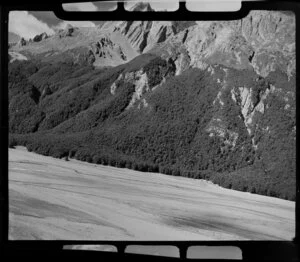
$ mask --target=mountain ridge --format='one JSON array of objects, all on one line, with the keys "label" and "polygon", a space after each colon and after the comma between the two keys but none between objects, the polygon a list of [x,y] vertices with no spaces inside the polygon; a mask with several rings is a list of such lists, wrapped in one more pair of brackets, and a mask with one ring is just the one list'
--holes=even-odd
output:
[{"label": "mountain ridge", "polygon": [[[295,18],[289,14],[270,11],[253,11],[242,20],[217,22],[210,21],[184,22],[180,21],[108,22],[98,28],[82,28],[70,27],[40,41],[12,46],[9,51],[16,59],[9,64],[9,80],[10,146],[21,144],[38,153],[60,157],[68,156],[91,162],[135,169],[139,170],[206,179],[230,188],[295,200],[295,142],[296,132],[295,111],[296,107],[295,96],[296,85],[295,76]],[[22,61],[16,54],[24,55]]]},{"label": "mountain ridge", "polygon": [[[158,55],[174,56],[173,52],[166,54],[166,50],[178,49],[178,45],[186,53],[190,60],[189,66],[201,68],[220,63],[230,67],[241,68],[252,68],[259,74],[266,77],[275,67],[284,68],[289,75],[295,74],[295,48],[294,41],[295,21],[293,16],[281,12],[251,11],[248,16],[239,21],[201,22],[170,22],[148,21],[106,22],[101,27],[87,28],[70,27],[60,31],[42,43],[38,44],[32,43],[12,47],[12,51],[24,52],[23,55],[30,54],[43,54],[47,57],[72,49],[79,49],[74,52],[86,56],[90,55],[95,66],[115,66],[129,61],[141,53],[154,52]],[[180,56],[180,59],[187,60],[186,58]],[[106,43],[101,43],[106,38]]]}]

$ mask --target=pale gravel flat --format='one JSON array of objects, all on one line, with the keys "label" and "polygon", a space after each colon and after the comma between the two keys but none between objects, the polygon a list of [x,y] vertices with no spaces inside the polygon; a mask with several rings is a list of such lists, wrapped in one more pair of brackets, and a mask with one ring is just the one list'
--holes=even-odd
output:
[{"label": "pale gravel flat", "polygon": [[83,162],[72,159],[68,161],[44,156],[29,152],[22,146],[15,149],[9,149],[9,239],[23,239],[112,240],[291,240],[295,233],[295,202],[264,196],[257,195],[223,188],[206,181],[153,173],[144,173],[127,169],[122,169]]}]

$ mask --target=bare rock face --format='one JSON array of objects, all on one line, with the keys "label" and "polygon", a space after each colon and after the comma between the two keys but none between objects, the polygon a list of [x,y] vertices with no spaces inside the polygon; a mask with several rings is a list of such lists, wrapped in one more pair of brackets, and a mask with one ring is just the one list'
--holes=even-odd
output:
[{"label": "bare rock face", "polygon": [[253,69],[261,76],[266,77],[269,73],[278,69],[282,70],[290,77],[295,74],[295,18],[293,14],[274,11],[252,11],[248,16],[241,20],[234,21],[198,22],[189,21],[160,22],[155,21],[151,22],[125,22],[119,26],[120,32],[126,36],[130,42],[140,53],[153,52],[163,57],[171,57],[175,60],[177,68],[177,74],[179,74],[189,67],[196,67],[204,69],[211,65],[218,64],[237,69]]},{"label": "bare rock face", "polygon": [[148,44],[148,39],[149,35],[152,25],[153,21],[141,21],[143,22],[135,21],[134,22],[128,21],[130,22],[125,22],[121,27],[120,29],[121,33],[127,37],[134,48],[138,50],[139,53],[142,53]]},{"label": "bare rock face", "polygon": [[87,56],[87,60],[88,64],[92,64],[91,65],[95,62],[95,57],[92,51],[90,50],[89,49]]},{"label": "bare rock face", "polygon": [[183,48],[183,52],[182,52],[177,56],[176,57],[175,61],[176,71],[176,75],[180,75],[183,72],[189,68],[190,64],[190,58],[187,52]]},{"label": "bare rock face", "polygon": [[165,82],[168,77],[174,76],[176,70],[176,66],[173,60],[170,58],[165,60],[158,57],[149,62],[149,63],[139,70],[120,74],[116,81],[111,85],[110,90],[111,94],[114,95],[118,92],[118,87],[123,83],[130,83],[134,85],[135,89],[130,102],[126,109],[128,109],[136,105],[140,109],[141,105],[147,108],[148,104],[144,97],[145,94],[154,90],[160,86]]},{"label": "bare rock face", "polygon": [[175,35],[176,34],[177,34],[182,31],[192,26],[196,25],[196,22],[194,21],[172,21],[172,29]]},{"label": "bare rock face", "polygon": [[[40,45],[29,45],[23,38],[17,46],[25,49],[30,52],[32,47],[32,53],[60,53],[77,48],[86,48],[93,53],[86,53],[91,59],[95,58],[94,66],[116,66],[124,63],[143,53],[154,53],[164,59],[172,58],[176,66],[176,75],[180,74],[187,69],[193,67],[204,69],[217,64],[240,70],[245,69],[256,70],[254,71],[265,78],[271,72],[279,69],[287,74],[289,78],[295,75],[295,17],[293,13],[274,11],[251,11],[248,16],[240,20],[232,21],[133,21],[107,22],[100,27],[92,28],[78,28],[68,25],[57,33],[55,37],[50,37],[48,41],[41,41],[49,37],[45,33],[35,37],[32,42],[40,42]],[[131,8],[136,11],[152,11],[150,5],[139,3]]]},{"label": "bare rock face", "polygon": [[210,64],[221,64],[238,69],[248,69],[253,68],[259,75],[266,76],[272,71],[279,69],[284,70],[290,77],[295,71],[295,19],[294,15],[279,12],[261,11],[252,11],[248,16],[241,20],[236,21],[218,22],[200,22],[189,30],[184,46],[185,46],[191,58],[191,65],[197,67],[206,67]]},{"label": "bare rock face", "polygon": [[252,46],[255,51],[255,53],[251,62],[256,71],[263,76],[267,76],[269,72],[284,68],[286,73],[291,76],[295,69],[295,18],[293,14],[278,12],[257,11],[253,11],[246,18],[242,20],[241,29],[242,34],[245,38]]},{"label": "bare rock face", "polygon": [[104,57],[104,58],[108,55],[106,51],[106,50],[111,49],[112,49],[116,46],[115,45],[108,36],[104,36],[97,42],[92,44],[92,51],[100,57]]},{"label": "bare rock face", "polygon": [[147,52],[157,45],[157,44],[165,42],[170,36],[174,35],[174,31],[172,26],[172,22],[164,21],[126,21],[117,26],[114,30],[120,32],[127,38],[132,47],[136,49],[139,53],[143,53]]},{"label": "bare rock face", "polygon": [[141,12],[151,12],[155,10],[151,7],[150,3],[143,2],[139,2],[137,3],[130,8],[130,11]]},{"label": "bare rock face", "polygon": [[114,41],[109,34],[106,35],[102,36],[99,40],[95,42],[90,45],[90,55],[94,54],[93,55],[95,59],[94,60],[99,66],[112,65],[118,65],[124,63],[128,61],[128,57],[127,56],[128,50],[126,50],[120,41]]}]

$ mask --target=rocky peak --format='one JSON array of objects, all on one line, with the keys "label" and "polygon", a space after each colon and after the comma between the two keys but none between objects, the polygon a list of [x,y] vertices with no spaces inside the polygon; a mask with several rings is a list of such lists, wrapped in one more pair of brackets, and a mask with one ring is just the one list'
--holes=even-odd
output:
[{"label": "rocky peak", "polygon": [[122,83],[128,83],[132,84],[135,88],[128,106],[126,109],[129,109],[135,105],[137,105],[138,110],[142,107],[140,106],[147,107],[148,105],[144,94],[150,93],[154,90],[160,87],[169,78],[175,75],[176,67],[174,61],[170,58],[166,60],[157,57],[148,62],[148,63],[138,70],[124,73],[121,73],[115,82],[111,85],[110,90],[111,94],[114,95],[118,92],[118,86],[121,86]]},{"label": "rocky peak", "polygon": [[138,3],[131,7],[130,10],[130,11],[141,12],[149,12],[156,11],[151,7],[150,3],[146,2],[138,2]]},{"label": "rocky peak", "polygon": [[174,33],[175,34],[176,34],[192,26],[196,25],[196,22],[194,21],[172,21],[172,29]]},{"label": "rocky peak", "polygon": [[32,39],[34,43],[35,42],[39,42],[43,40],[48,38],[49,37],[45,32],[43,33],[42,33],[38,35],[37,35]]},{"label": "rocky peak", "polygon": [[65,28],[58,31],[59,38],[68,37],[74,36],[73,35],[76,29],[79,29],[75,27],[74,28],[71,24],[67,24]]},{"label": "rocky peak", "polygon": [[[129,61],[140,54],[150,52],[166,59],[171,56],[176,65],[176,75],[191,67],[204,69],[210,66],[219,64],[230,68],[255,70],[259,75],[266,77],[269,73],[278,69],[284,72],[290,77],[295,74],[295,15],[288,13],[273,11],[259,11],[250,11],[248,16],[240,20],[232,21],[121,21],[109,21],[100,27],[92,28],[76,28],[69,24],[65,28],[58,31],[55,37],[48,41],[40,41],[49,37],[44,33],[35,37],[34,42],[39,41],[40,45],[30,45],[24,40],[17,44],[16,49],[26,45],[23,49],[39,53],[56,52],[56,54],[76,48],[91,49],[96,59],[95,66],[115,66]],[[130,9],[137,11],[153,11],[149,3],[137,3]]]},{"label": "rocky peak", "polygon": [[290,77],[295,74],[295,17],[292,15],[274,11],[262,11],[251,11],[248,16],[240,20],[232,21],[215,21],[179,22],[172,22],[173,33],[166,38],[162,46],[154,47],[151,51],[158,55],[168,55],[174,57],[174,54],[179,54],[175,58],[179,62],[182,56],[181,53],[186,54],[184,60],[189,61],[191,67],[196,67],[201,69],[205,69],[210,65],[215,65],[219,64],[228,67],[238,69],[254,69],[257,74],[266,77],[269,73],[278,69],[284,72]]},{"label": "rocky peak", "polygon": [[21,47],[27,45],[27,41],[22,37],[18,43],[18,46]]}]

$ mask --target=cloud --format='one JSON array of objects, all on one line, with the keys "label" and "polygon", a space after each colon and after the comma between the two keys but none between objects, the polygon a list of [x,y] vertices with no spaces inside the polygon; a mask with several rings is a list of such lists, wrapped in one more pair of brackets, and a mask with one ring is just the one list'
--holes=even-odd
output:
[{"label": "cloud", "polygon": [[52,28],[56,29],[55,30],[59,29],[63,29],[69,24],[75,27],[95,27],[96,25],[96,24],[90,21],[63,21],[61,22],[56,26]]},{"label": "cloud", "polygon": [[51,28],[45,23],[37,19],[37,18],[30,14],[26,11],[11,11],[9,14],[9,31],[19,35],[20,36],[25,38],[26,39],[32,38],[38,34],[45,32],[49,35],[54,34],[54,30]]},{"label": "cloud", "polygon": [[196,0],[187,0],[186,3],[186,8],[191,11],[224,11],[222,12],[229,11],[238,11],[241,7],[241,1],[239,0],[200,0],[202,1]]},{"label": "cloud", "polygon": [[59,23],[63,21],[64,20],[59,19],[54,13],[55,12],[49,11],[28,11],[28,12],[42,22],[46,23],[49,27],[55,26]]},{"label": "cloud", "polygon": [[86,2],[82,3],[72,3],[64,4],[62,5],[64,10],[69,11],[98,11],[98,8],[94,3],[90,2]]},{"label": "cloud", "polygon": [[157,11],[165,11],[163,10],[172,11],[176,11],[179,7],[179,1],[177,0],[165,0],[161,1],[150,1],[150,4],[153,9]]},{"label": "cloud", "polygon": [[[117,9],[117,3],[113,2],[112,5],[107,7],[108,6],[101,6],[101,11],[113,11]],[[103,3],[105,3],[104,1]]]},{"label": "cloud", "polygon": [[96,2],[94,3],[98,8],[99,11],[112,11],[117,9],[117,2],[108,2],[104,1],[102,2]]},{"label": "cloud", "polygon": [[112,11],[116,9],[117,7],[117,2],[115,1],[107,1],[99,2],[101,1],[97,1],[95,2],[77,3],[72,3],[64,4],[62,5],[64,10],[69,11],[95,11],[93,12],[100,11]]},{"label": "cloud", "polygon": [[170,11],[174,11],[178,9],[179,5],[179,0],[127,0],[125,3],[125,7],[128,11],[132,7],[138,2],[143,2],[150,3],[151,6],[154,10],[159,11],[167,10]]}]

